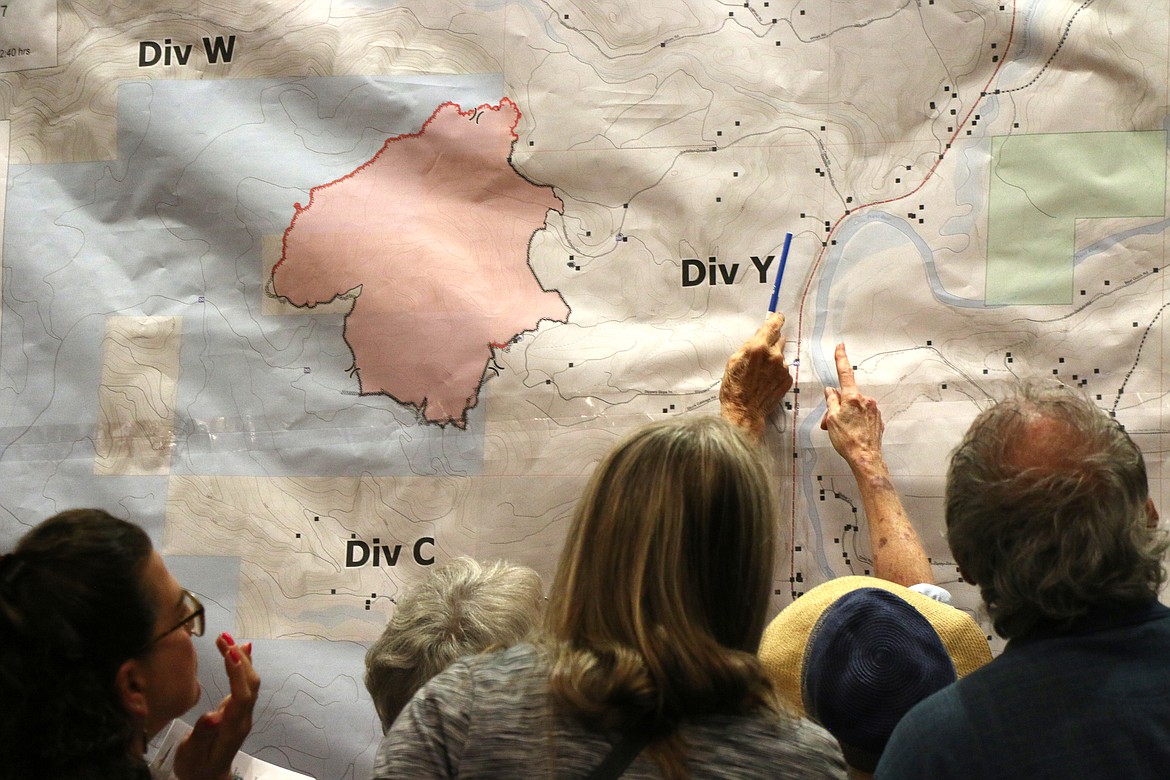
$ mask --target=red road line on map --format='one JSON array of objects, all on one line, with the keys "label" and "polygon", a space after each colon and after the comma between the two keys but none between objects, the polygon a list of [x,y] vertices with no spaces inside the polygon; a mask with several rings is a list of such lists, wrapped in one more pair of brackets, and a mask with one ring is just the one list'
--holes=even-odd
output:
[{"label": "red road line on map", "polygon": [[[798,310],[796,341],[796,355],[799,360],[803,341],[803,323],[807,298],[818,270],[831,243],[832,237],[845,219],[861,210],[907,199],[920,191],[934,175],[951,147],[974,113],[982,99],[988,96],[990,87],[1007,61],[1007,55],[1014,39],[1018,0],[1013,0],[1013,7],[1007,43],[1000,59],[981,92],[980,100],[975,101],[961,123],[956,124],[956,129],[937,159],[917,187],[903,195],[859,205],[837,218],[826,235],[821,250],[816,254],[800,299]],[[795,555],[797,492],[798,479],[797,460],[794,456],[791,483],[791,505],[790,576],[794,577],[796,572]],[[798,422],[800,409],[800,395],[793,391],[793,417],[791,430],[792,452],[797,453]],[[800,363],[793,367],[793,390],[799,390]],[[790,582],[790,591],[795,594],[795,582]]]}]

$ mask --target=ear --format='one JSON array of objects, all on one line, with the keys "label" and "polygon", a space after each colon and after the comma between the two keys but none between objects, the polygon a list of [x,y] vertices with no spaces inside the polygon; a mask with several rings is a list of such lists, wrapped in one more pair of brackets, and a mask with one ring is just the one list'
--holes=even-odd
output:
[{"label": "ear", "polygon": [[146,694],[146,677],[141,662],[136,659],[131,659],[124,662],[119,668],[115,676],[115,688],[125,710],[136,719],[145,722],[149,712]]},{"label": "ear", "polygon": [[1147,528],[1152,530],[1157,528],[1159,521],[1159,515],[1152,498],[1148,498],[1146,507],[1147,515]]}]

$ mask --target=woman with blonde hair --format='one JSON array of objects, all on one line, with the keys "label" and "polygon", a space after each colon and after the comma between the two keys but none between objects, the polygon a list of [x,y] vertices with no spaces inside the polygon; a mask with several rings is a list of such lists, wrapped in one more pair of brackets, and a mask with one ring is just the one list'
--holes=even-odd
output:
[{"label": "woman with blonde hair", "polygon": [[763,460],[756,443],[736,426],[713,416],[650,424],[621,442],[596,468],[572,521],[546,611],[546,636],[538,643],[460,661],[431,681],[410,702],[380,745],[375,777],[618,777],[742,777],[845,777],[840,748],[822,728],[791,716],[779,705],[755,656],[764,627],[773,574],[777,511]]}]

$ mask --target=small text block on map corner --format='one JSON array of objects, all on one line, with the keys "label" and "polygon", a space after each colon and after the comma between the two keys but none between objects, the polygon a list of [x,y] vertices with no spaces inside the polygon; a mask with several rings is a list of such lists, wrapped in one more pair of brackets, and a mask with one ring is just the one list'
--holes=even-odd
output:
[{"label": "small text block on map corner", "polygon": [[55,66],[57,62],[57,0],[6,0],[0,3],[0,72],[8,72]]}]

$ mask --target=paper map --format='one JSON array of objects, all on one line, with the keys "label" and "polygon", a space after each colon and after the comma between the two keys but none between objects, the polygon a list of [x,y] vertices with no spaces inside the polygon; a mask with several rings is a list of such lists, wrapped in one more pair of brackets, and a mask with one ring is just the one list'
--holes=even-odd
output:
[{"label": "paper map", "polygon": [[[11,0],[0,6],[0,142],[3,252],[0,333],[0,545],[6,550],[37,521],[71,506],[99,506],[146,526],[178,579],[207,604],[208,631],[252,641],[263,685],[247,754],[319,778],[367,778],[381,731],[362,682],[364,650],[392,614],[396,598],[433,564],[461,554],[531,564],[550,579],[575,502],[597,460],[627,432],[651,419],[715,413],[725,359],[764,320],[786,232],[794,235],[779,298],[798,386],[766,436],[783,510],[773,609],[828,577],[868,571],[868,543],[855,482],[819,427],[835,343],[845,341],[862,389],[880,401],[893,478],[956,605],[977,614],[978,593],[959,580],[942,535],[942,488],[948,453],[976,413],[1013,377],[1053,376],[1080,387],[1123,422],[1148,456],[1154,498],[1166,513],[1167,142],[1169,3],[935,0],[684,2],[290,0],[228,3]],[[207,636],[198,641],[205,697],[191,719],[225,695],[222,665]]]}]

